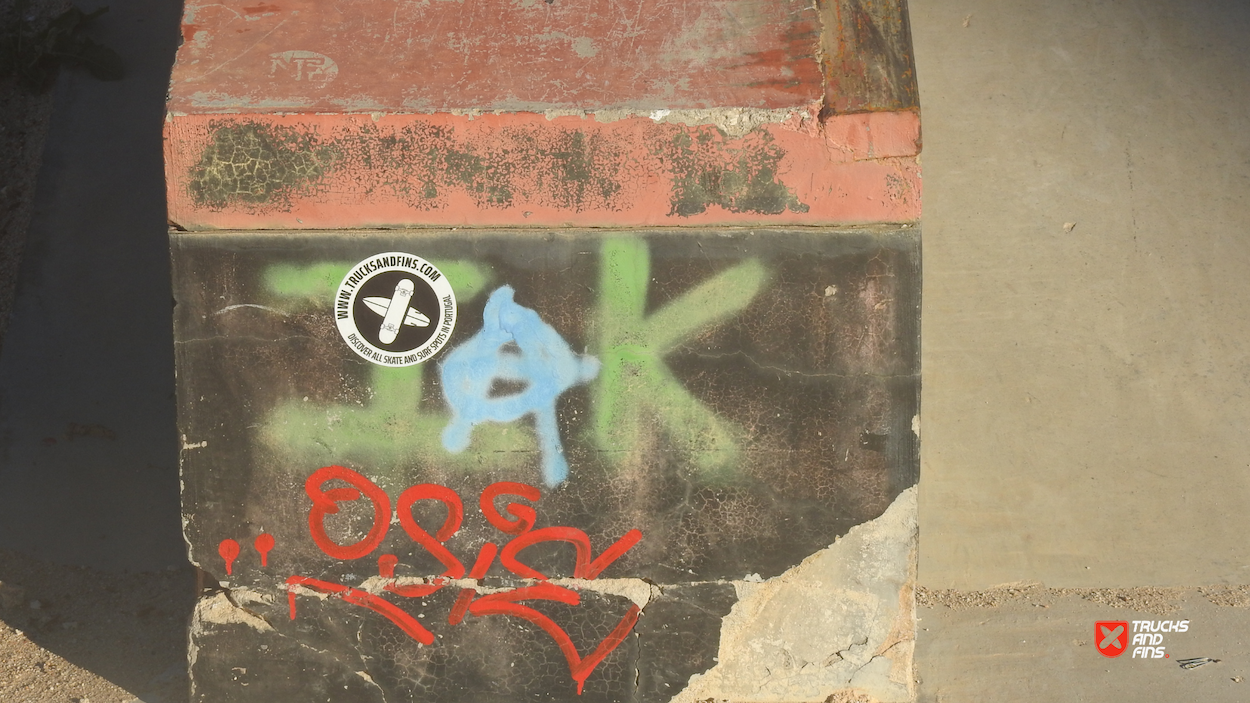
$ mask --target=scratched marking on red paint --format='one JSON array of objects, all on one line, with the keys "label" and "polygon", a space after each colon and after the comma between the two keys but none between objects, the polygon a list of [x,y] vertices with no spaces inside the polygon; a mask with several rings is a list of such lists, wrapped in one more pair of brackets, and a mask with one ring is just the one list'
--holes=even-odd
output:
[{"label": "scratched marking on red paint", "polygon": [[238,542],[232,539],[223,539],[219,545],[218,552],[225,562],[225,566],[227,575],[232,575],[233,564],[240,553],[240,546]]},{"label": "scratched marking on red paint", "polygon": [[275,545],[275,540],[273,536],[267,533],[261,533],[254,541],[253,545],[259,554],[261,559],[261,563],[262,567],[268,565],[268,557]]},{"label": "scratched marking on red paint", "polygon": [[[500,512],[495,499],[509,496],[531,501],[540,500],[541,492],[531,485],[503,481],[486,487],[479,496],[479,506],[488,523],[512,537],[501,549],[493,543],[483,544],[467,576],[476,583],[485,577],[497,557],[504,568],[520,578],[537,579],[539,583],[479,596],[475,587],[462,587],[447,617],[448,626],[459,625],[468,614],[477,617],[504,615],[524,619],[550,635],[565,657],[580,696],[592,671],[627,638],[642,610],[633,603],[614,628],[585,658],[580,654],[568,633],[549,617],[520,601],[540,600],[580,606],[579,592],[550,583],[547,576],[519,560],[523,550],[545,542],[567,542],[575,548],[575,578],[592,580],[641,541],[642,533],[634,528],[594,558],[589,537],[580,529],[558,526],[533,529],[538,514],[532,506],[510,500]],[[391,521],[391,501],[384,491],[361,474],[337,465],[316,470],[304,484],[310,499],[309,528],[314,541],[329,557],[354,559],[366,556],[383,542]],[[394,574],[399,560],[395,554],[381,554],[377,560],[379,575],[385,582],[381,589],[409,599],[426,596],[465,576],[464,564],[443,544],[459,531],[463,518],[463,502],[453,490],[434,484],[421,484],[407,488],[396,503],[399,523],[409,537],[442,563],[446,571],[419,584],[399,585]],[[321,593],[381,614],[415,640],[427,646],[434,643],[434,634],[406,612],[379,596],[341,584],[295,574],[286,580],[291,620],[297,617],[297,597],[301,588]],[[371,501],[375,514],[371,530],[360,541],[344,547],[330,538],[325,529],[324,518],[339,511],[339,502],[363,499]],[[422,499],[440,502],[446,510],[445,520],[433,535],[417,524],[411,508]],[[337,478],[351,487],[324,489],[325,484]]]}]

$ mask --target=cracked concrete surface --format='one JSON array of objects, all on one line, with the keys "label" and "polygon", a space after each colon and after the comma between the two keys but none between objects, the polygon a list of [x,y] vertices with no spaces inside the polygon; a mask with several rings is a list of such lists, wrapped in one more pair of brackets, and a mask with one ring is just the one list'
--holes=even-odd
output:
[{"label": "cracked concrete surface", "polygon": [[723,623],[718,664],[705,674],[692,677],[689,687],[673,699],[674,703],[691,703],[709,699],[776,703],[826,700],[831,694],[853,690],[883,703],[913,700],[912,670],[914,639],[913,590],[917,536],[916,487],[903,491],[881,518],[853,527],[847,535],[782,575],[763,582],[734,581],[740,599]]}]

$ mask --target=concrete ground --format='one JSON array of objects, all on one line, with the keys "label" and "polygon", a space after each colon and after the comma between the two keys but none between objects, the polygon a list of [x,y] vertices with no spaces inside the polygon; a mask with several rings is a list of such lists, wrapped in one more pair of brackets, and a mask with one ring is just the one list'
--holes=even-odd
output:
[{"label": "concrete ground", "polygon": [[[1250,398],[1247,262],[1250,258],[1250,96],[1250,7],[1241,2],[1135,0],[1122,3],[910,0],[923,113],[925,196],[924,396],[918,673],[923,701],[1247,700],[1250,612],[1244,590],[1211,586],[1250,583],[1246,535],[1250,438],[1240,427]],[[120,84],[71,79],[60,86],[14,313],[0,361],[0,547],[56,564],[84,565],[105,572],[159,569],[180,564],[172,371],[159,130],[167,74],[177,36],[177,7],[148,0],[120,0],[100,36],[122,50],[134,72]],[[87,651],[62,634],[64,622],[25,634],[45,651],[143,696],[160,657],[129,657],[118,638]],[[1191,620],[1188,632],[1167,636],[1168,659],[1103,658],[1093,645],[1095,620]],[[99,633],[158,626],[102,595],[72,622],[99,619]],[[34,567],[8,572],[2,580],[39,579],[56,579]],[[1174,660],[1190,656],[1221,660],[1185,671]],[[12,701],[67,700],[50,692]],[[159,627],[181,626],[174,612]],[[157,583],[140,573],[132,584]]]},{"label": "concrete ground", "polygon": [[[1195,590],[1152,592],[1140,587],[1192,587],[1250,582],[1248,524],[1250,437],[1242,425],[1249,414],[1250,289],[1243,283],[1250,258],[1250,95],[1250,6],[1237,2],[910,1],[925,133],[923,376],[920,585],[932,589],[959,589],[965,608],[922,607],[917,656],[922,701],[1248,700],[1245,599],[1210,599]],[[1166,661],[1102,658],[1090,644],[1095,620],[1171,619],[1192,618],[1191,629],[1168,645],[1174,656],[1209,656],[1222,661],[1188,671]],[[1005,592],[986,589],[1011,582],[1037,582],[1052,588],[1137,590],[1053,597],[1045,608],[1015,601],[989,606]]]}]

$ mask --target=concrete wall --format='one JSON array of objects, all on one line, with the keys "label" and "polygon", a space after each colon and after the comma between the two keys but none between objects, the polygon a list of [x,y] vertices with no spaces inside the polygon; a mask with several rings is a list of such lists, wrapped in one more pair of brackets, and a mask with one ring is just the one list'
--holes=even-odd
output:
[{"label": "concrete wall", "polygon": [[[916,546],[918,231],[909,228],[867,230],[618,232],[412,231],[176,233],[173,238],[184,523],[191,559],[219,583],[200,599],[190,635],[194,700],[498,700],[697,701],[710,697],[754,701],[822,701],[837,692],[860,691],[887,702],[912,696],[913,590]],[[397,334],[382,334],[395,302]]]},{"label": "concrete wall", "polygon": [[198,604],[191,640],[193,697],[206,701],[322,699],[693,701],[710,698],[789,703],[862,695],[889,702],[912,698],[917,479],[920,137],[910,36],[901,3],[732,0],[697,5],[601,2],[425,3],[358,2],[346,7],[292,0],[277,4],[187,3],[166,124],[166,167],[174,252],[184,523],[191,559],[217,582]]}]

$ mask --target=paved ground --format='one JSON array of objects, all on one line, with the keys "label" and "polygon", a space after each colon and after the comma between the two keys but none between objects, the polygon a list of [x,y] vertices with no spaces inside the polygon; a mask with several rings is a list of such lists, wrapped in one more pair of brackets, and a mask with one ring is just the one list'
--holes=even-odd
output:
[{"label": "paved ground", "polygon": [[[918,672],[925,701],[1246,700],[1248,599],[1210,585],[1246,583],[1249,437],[1241,428],[1250,388],[1245,317],[1250,298],[1242,277],[1249,245],[1250,132],[1246,107],[1250,8],[1235,2],[911,2],[924,115],[925,272],[921,586]],[[136,70],[119,85],[73,79],[60,86],[17,304],[0,364],[0,548],[7,549],[0,580],[25,590],[1,615],[0,699],[20,701],[175,700],[180,633],[191,597],[178,539],[171,359],[159,133],[165,76],[176,39],[176,8],[149,0],[121,0],[102,29]],[[1166,660],[1106,659],[1093,650],[1095,620],[1190,619],[1190,630],[1167,641],[1169,654],[1220,659],[1188,672]],[[1009,582],[1042,582],[1047,588],[991,589]]]},{"label": "paved ground", "polygon": [[1243,88],[1250,79],[1250,6],[1237,2],[1121,2],[911,1],[925,134],[922,495],[922,582],[933,587],[981,588],[1006,581],[1035,580],[1054,586],[1198,585],[1250,579],[1250,542],[1245,539],[1250,488],[1250,434],[1243,429],[1250,406],[1249,324],[1250,288],[1244,285],[1250,217],[1250,99]]},{"label": "paved ground", "polygon": [[[1250,615],[1244,590],[1195,589],[1106,591],[1033,588],[980,592],[972,599],[967,592],[924,594],[918,626],[917,672],[921,703],[1005,702],[1206,701],[1244,701],[1250,698],[1250,663],[1244,653],[1250,650]],[[1133,658],[1135,647],[1112,659],[1096,652],[1095,622],[1110,621],[1137,621],[1190,621],[1186,633],[1160,634],[1163,658]],[[1219,660],[1183,670],[1177,662],[1200,657]]]},{"label": "paved ground", "polygon": [[[950,602],[978,604],[955,611],[933,600],[920,609],[917,657],[922,701],[1246,701],[1250,614],[1241,598],[1208,599],[1192,587],[1250,582],[1250,544],[1246,541],[1250,435],[1246,435],[1250,293],[1243,276],[1250,253],[1250,135],[1244,86],[1250,78],[1250,6],[1233,2],[910,2],[925,130],[923,374],[920,584],[935,589],[964,589]],[[1173,657],[1209,656],[1222,661],[1186,672],[1168,660],[1105,659],[1090,645],[1096,620],[1190,618],[1193,626],[1167,645]],[[1130,589],[1113,594],[1002,600],[1003,591],[988,588],[1010,582],[1040,582],[1051,588]],[[1143,589],[1151,586],[1190,587],[1172,592]]]}]

